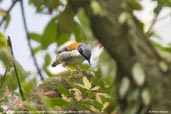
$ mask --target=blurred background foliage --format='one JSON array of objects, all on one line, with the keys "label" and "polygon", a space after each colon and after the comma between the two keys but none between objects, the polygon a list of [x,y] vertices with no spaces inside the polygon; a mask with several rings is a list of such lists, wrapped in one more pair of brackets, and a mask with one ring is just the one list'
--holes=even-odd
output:
[{"label": "blurred background foliage", "polygon": [[[33,31],[28,31],[28,35],[31,42],[38,44],[36,47],[32,47],[31,50],[35,54],[31,56],[35,56],[39,53],[44,53],[44,62],[40,69],[43,74],[46,78],[46,80],[57,75],[50,71],[49,68],[52,62],[52,54],[47,50],[50,46],[55,44],[57,48],[52,52],[56,53],[60,47],[62,47],[67,42],[74,41],[87,43],[92,48],[92,52],[98,55],[94,60],[92,67],[86,64],[80,65],[81,70],[88,70],[89,72],[93,72],[95,76],[89,79],[83,76],[80,82],[75,85],[72,85],[70,89],[62,86],[55,87],[62,96],[57,98],[45,97],[54,93],[53,89],[48,92],[43,91],[46,88],[41,88],[38,86],[40,82],[37,78],[39,74],[34,74],[34,78],[32,72],[27,72],[27,69],[23,69],[23,68],[15,59],[11,57],[7,44],[5,35],[2,33],[0,33],[0,64],[3,64],[4,68],[4,73],[7,68],[9,64],[10,68],[7,73],[0,89],[0,100],[1,110],[34,110],[32,111],[41,110],[63,110],[67,109],[72,104],[78,104],[75,108],[80,109],[87,109],[100,114],[103,110],[106,113],[113,112],[113,114],[117,114],[119,107],[117,99],[118,99],[118,95],[115,90],[119,89],[119,94],[122,98],[122,96],[129,95],[128,100],[133,99],[137,99],[140,90],[136,89],[129,93],[126,92],[130,86],[129,81],[126,77],[119,82],[115,82],[115,78],[116,78],[118,70],[115,59],[114,61],[96,38],[95,38],[94,34],[91,29],[91,26],[89,20],[86,15],[87,12],[84,7],[79,7],[77,11],[73,10],[69,4],[68,5],[69,0],[28,0],[29,4],[33,6],[36,9],[36,13],[52,16],[51,20],[47,24],[44,28],[39,28],[45,30],[41,33],[37,33]],[[160,39],[160,36],[154,31],[150,28],[147,33],[152,43],[157,50],[159,54],[169,62],[171,62],[170,58],[171,56],[171,45],[164,46],[152,39]],[[122,12],[119,18],[119,23],[131,23],[132,19],[130,16],[129,12],[139,11],[139,12],[143,10],[143,6],[142,6],[140,1],[136,0],[127,0],[130,11]],[[0,9],[0,13],[1,19],[0,25],[5,31],[11,21],[13,21],[10,16],[10,13],[14,5],[18,2],[22,2],[22,0],[13,0],[13,1],[9,10]],[[171,0],[151,0],[151,2],[156,2],[157,4],[153,11],[154,17],[154,21],[152,22],[152,26],[157,22],[157,18],[163,7],[171,7]],[[18,73],[21,83],[26,99],[25,101],[22,101],[19,93],[17,84],[15,77],[14,79],[15,72],[13,68],[10,64],[12,60],[16,62],[17,68]],[[91,0],[88,8],[89,14],[103,15],[105,12],[102,10],[98,0]],[[134,79],[137,84],[141,86],[141,83],[143,83],[145,76],[142,74],[144,73],[140,65],[136,64],[133,69]],[[144,100],[145,104],[149,105],[150,99],[148,90],[144,89],[142,93]],[[127,112],[133,112],[129,114],[135,114],[137,105]],[[121,87],[116,87],[114,83],[121,83]],[[143,30],[145,25],[145,24],[139,20]],[[164,70],[166,66],[164,63],[160,63]],[[3,79],[4,74],[0,74],[1,79]],[[0,0],[1,3],[4,0]],[[28,25],[32,23],[28,23]],[[34,99],[38,99],[37,101]],[[124,57],[124,51],[123,54]]]}]

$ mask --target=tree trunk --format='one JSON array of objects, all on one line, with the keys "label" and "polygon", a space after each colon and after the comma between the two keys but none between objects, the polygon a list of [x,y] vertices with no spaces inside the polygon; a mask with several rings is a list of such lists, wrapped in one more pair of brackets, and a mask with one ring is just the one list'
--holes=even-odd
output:
[{"label": "tree trunk", "polygon": [[[145,114],[151,111],[169,111],[171,108],[171,102],[168,101],[171,100],[171,78],[170,67],[168,63],[163,59],[159,55],[151,43],[149,39],[145,34],[142,28],[141,24],[134,16],[129,7],[129,0],[98,0],[103,12],[103,15],[88,13],[86,14],[89,18],[92,30],[95,36],[101,43],[109,53],[114,60],[116,60],[118,67],[118,75],[114,86],[117,87],[118,95],[118,100],[120,108],[120,112],[123,114]],[[132,70],[136,64],[139,64],[143,71],[145,75],[145,79],[142,85],[138,85],[133,77]],[[70,3],[74,10],[76,10],[80,7],[84,7],[86,12],[89,7],[89,3],[88,0],[80,0],[80,4],[75,0],[70,0]],[[129,87],[125,95],[121,97],[119,91],[121,86],[121,82],[126,78],[128,81]],[[119,19],[123,12],[128,16],[126,21],[123,23],[119,22]],[[160,65],[164,63],[165,69]]]}]

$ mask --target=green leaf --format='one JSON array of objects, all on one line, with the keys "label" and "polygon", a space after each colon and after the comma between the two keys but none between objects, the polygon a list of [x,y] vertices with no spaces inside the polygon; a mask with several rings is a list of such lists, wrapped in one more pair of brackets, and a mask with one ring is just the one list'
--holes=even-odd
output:
[{"label": "green leaf", "polygon": [[86,106],[85,107],[93,106],[100,111],[102,110],[103,106],[102,104],[96,101],[83,101],[79,104]]},{"label": "green leaf", "polygon": [[80,64],[79,67],[80,69],[85,70],[89,69],[90,67],[90,65],[88,64]]},{"label": "green leaf", "polygon": [[98,15],[96,14],[101,14],[103,10],[102,9],[99,3],[95,0],[94,0],[90,3],[92,4],[90,5],[93,12],[93,14]]},{"label": "green leaf", "polygon": [[53,17],[55,18],[52,18],[45,28],[44,32],[41,39],[42,48],[45,49],[52,43],[55,42],[57,35],[57,28],[56,21],[57,17]]},{"label": "green leaf", "polygon": [[39,52],[39,50],[40,52],[42,48],[40,47],[42,46],[37,46],[39,47],[35,47],[33,50],[34,55],[35,54]]},{"label": "green leaf", "polygon": [[5,30],[8,26],[11,18],[9,14],[5,17],[5,23],[6,21],[4,28]]},{"label": "green leaf", "polygon": [[64,33],[60,34],[61,35],[57,38],[56,42],[58,45],[59,46],[60,46],[70,39],[70,35],[72,34],[69,33]]},{"label": "green leaf", "polygon": [[45,57],[45,65],[46,67],[50,65],[51,63],[51,58],[49,54],[46,54]]},{"label": "green leaf", "polygon": [[60,93],[71,97],[75,97],[74,96],[69,90],[62,86],[58,86],[57,89],[59,93],[60,91]]},{"label": "green leaf", "polygon": [[0,32],[0,48],[7,46],[7,41],[5,36]]},{"label": "green leaf", "polygon": [[58,36],[59,34],[64,32],[65,33],[71,33],[72,32],[72,28],[74,23],[73,19],[74,17],[74,12],[71,7],[70,5],[67,5],[64,11],[59,15],[58,20],[58,32],[59,32]]},{"label": "green leaf", "polygon": [[43,37],[39,34],[32,32],[30,33],[29,34],[30,38],[35,41],[40,43],[41,41],[41,37]]},{"label": "green leaf", "polygon": [[89,90],[90,88],[91,90],[91,82],[89,82],[89,81],[84,75],[83,80],[83,81],[85,89]]},{"label": "green leaf", "polygon": [[102,110],[103,106],[102,104],[96,101],[95,100],[92,104],[94,107],[100,111]]},{"label": "green leaf", "polygon": [[[31,80],[26,82],[27,81],[22,81],[21,85],[22,85],[23,90],[25,91],[24,94],[26,97],[30,97],[30,93],[33,92],[33,88],[35,88],[36,83],[37,85],[36,78],[34,78],[32,79]],[[35,77],[36,77],[36,76],[35,75]]]},{"label": "green leaf", "polygon": [[85,86],[77,83],[76,83],[72,85],[74,86],[73,87],[77,89],[84,95],[85,95],[87,91],[84,87]]},{"label": "green leaf", "polygon": [[70,5],[67,5],[64,11],[58,16],[58,19],[57,26],[58,24],[57,29],[58,32],[57,37],[57,44],[60,46],[61,45],[68,40],[69,40],[71,34],[73,30],[73,26],[74,22],[73,19],[75,14]]},{"label": "green leaf", "polygon": [[[85,33],[87,39],[89,39],[94,37],[92,32],[91,29],[90,23],[88,17],[87,17],[83,8],[80,8],[78,11],[78,17],[81,24]],[[93,39],[91,39],[91,40],[92,40]]]},{"label": "green leaf", "polygon": [[0,16],[4,17],[8,14],[7,13],[5,10],[1,9],[0,10]]},{"label": "green leaf", "polygon": [[36,8],[37,12],[42,13],[52,13],[53,9],[57,9],[60,4],[61,1],[59,0],[29,0],[29,4],[33,4]]},{"label": "green leaf", "polygon": [[171,7],[171,0],[163,0],[164,4],[164,6]]},{"label": "green leaf", "polygon": [[49,77],[53,76],[53,75],[47,68],[46,66],[44,69],[44,71],[47,75]]},{"label": "green leaf", "polygon": [[161,36],[158,34],[154,32],[152,32],[152,35],[154,38],[161,39]]},{"label": "green leaf", "polygon": [[74,22],[73,31],[77,42],[81,42],[86,40],[86,35],[81,25],[76,22]]},{"label": "green leaf", "polygon": [[13,91],[16,90],[18,86],[15,78],[15,73],[12,69],[11,73],[7,73],[7,75],[6,75],[4,80],[3,83],[3,84],[0,90],[0,93],[3,93],[5,90],[7,86],[8,88],[11,92],[15,92]]},{"label": "green leaf", "polygon": [[129,2],[129,6],[130,5],[132,9],[137,10],[142,10],[142,8],[141,4],[134,0],[130,0]]},{"label": "green leaf", "polygon": [[152,42],[154,46],[163,51],[169,52],[170,54],[171,50],[171,46],[163,46],[160,44],[156,42]]},{"label": "green leaf", "polygon": [[44,97],[45,101],[47,104],[47,105],[51,107],[58,106],[66,107],[69,103],[65,100],[60,98],[52,98]]}]

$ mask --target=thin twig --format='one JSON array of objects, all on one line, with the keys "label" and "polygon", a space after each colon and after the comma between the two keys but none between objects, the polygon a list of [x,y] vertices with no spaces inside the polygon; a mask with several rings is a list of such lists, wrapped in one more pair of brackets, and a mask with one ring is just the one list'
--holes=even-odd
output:
[{"label": "thin twig", "polygon": [[0,23],[0,27],[2,25],[5,20],[7,16],[8,15],[9,15],[10,12],[13,8],[17,2],[19,0],[15,0],[7,11],[6,11],[7,15],[5,16],[3,18]]},{"label": "thin twig", "polygon": [[0,87],[1,89],[2,86],[7,73],[10,69],[10,65],[8,63],[8,65],[3,76],[1,80]]},{"label": "thin twig", "polygon": [[[13,64],[14,68],[17,81],[19,89],[20,94],[22,98],[22,100],[25,100],[24,93],[23,92],[19,78],[18,71],[17,73],[17,68],[15,63],[13,59]],[[13,47],[12,49],[12,43],[9,36],[8,35],[8,39],[7,42],[8,40],[8,45],[10,48],[11,54],[14,59]]]},{"label": "thin twig", "polygon": [[152,23],[146,33],[146,36],[149,36],[150,33],[157,20],[157,17],[155,17],[153,21],[152,22]]},{"label": "thin twig", "polygon": [[31,42],[30,37],[27,26],[26,21],[24,9],[23,1],[21,0],[19,0],[20,2],[21,9],[22,15],[24,26],[24,28],[26,33],[27,39],[26,37],[28,45],[31,52],[31,56],[33,57],[33,60],[39,75],[42,81],[43,79],[44,81],[44,78],[42,74],[40,69],[39,68],[38,64],[34,55],[34,53],[31,46]]},{"label": "thin twig", "polygon": [[157,19],[163,7],[163,2],[161,1],[159,1],[158,5],[155,10],[156,10],[155,16],[153,20],[152,19],[152,23],[148,30],[147,29],[146,36],[149,37],[151,31],[157,21]]},{"label": "thin twig", "polygon": [[167,14],[157,19],[157,23],[159,21],[161,21],[169,17],[170,16],[171,16],[170,12],[169,14]]}]

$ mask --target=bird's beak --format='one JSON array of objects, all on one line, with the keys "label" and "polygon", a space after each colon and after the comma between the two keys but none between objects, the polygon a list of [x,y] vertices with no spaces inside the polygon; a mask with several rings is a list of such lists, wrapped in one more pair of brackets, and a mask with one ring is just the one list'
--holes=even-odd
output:
[{"label": "bird's beak", "polygon": [[87,60],[89,64],[90,66],[91,64],[90,60]]}]

